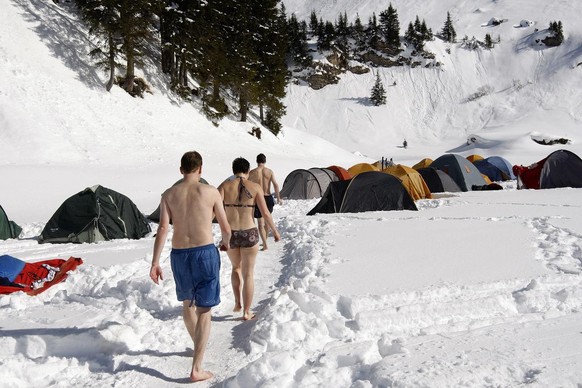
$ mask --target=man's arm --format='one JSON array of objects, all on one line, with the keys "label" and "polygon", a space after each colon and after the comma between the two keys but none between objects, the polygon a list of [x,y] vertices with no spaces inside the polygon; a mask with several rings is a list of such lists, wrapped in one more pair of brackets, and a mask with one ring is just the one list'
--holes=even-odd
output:
[{"label": "man's arm", "polygon": [[279,186],[275,178],[274,172],[271,169],[271,182],[272,182],[276,198],[277,198],[277,202],[280,206],[282,204],[282,200],[280,195]]},{"label": "man's arm", "polygon": [[259,186],[259,190],[256,197],[256,203],[262,215],[265,222],[273,232],[275,242],[278,242],[280,239],[280,235],[275,225],[270,212],[269,212],[264,196],[264,191]]},{"label": "man's arm", "polygon": [[230,246],[231,230],[230,226],[228,222],[224,208],[222,194],[217,190],[215,193],[215,198],[213,208],[214,213],[221,230],[221,239],[220,246],[223,246],[227,248]]},{"label": "man's arm", "polygon": [[163,273],[159,264],[161,253],[164,247],[169,230],[169,222],[171,217],[169,209],[167,205],[165,195],[163,195],[160,204],[160,218],[157,232],[154,243],[152,262],[150,273],[150,277],[157,285],[159,280],[163,280]]}]

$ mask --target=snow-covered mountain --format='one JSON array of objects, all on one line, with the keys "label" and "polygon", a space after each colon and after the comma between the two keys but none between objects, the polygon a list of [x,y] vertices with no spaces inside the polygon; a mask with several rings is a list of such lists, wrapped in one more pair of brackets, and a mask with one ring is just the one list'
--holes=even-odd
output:
[{"label": "snow-covered mountain", "polygon": [[[436,157],[446,149],[455,149],[469,134],[478,134],[485,138],[503,143],[498,152],[506,154],[531,140],[530,135],[535,133],[579,139],[582,119],[582,27],[575,16],[582,12],[582,3],[573,1],[546,2],[540,1],[458,1],[396,0],[391,2],[398,12],[402,36],[407,26],[418,15],[436,33],[442,29],[446,16],[450,12],[459,43],[449,44],[437,39],[426,44],[426,49],[435,54],[435,60],[443,64],[439,68],[403,67],[377,68],[365,75],[344,74],[337,85],[330,85],[319,91],[291,84],[287,98],[288,112],[284,122],[289,126],[321,136],[349,150],[357,150],[374,157],[394,155],[405,159],[408,153],[394,148],[406,138],[411,146],[422,148],[427,156]],[[385,1],[291,1],[284,1],[287,11],[308,22],[312,11],[325,20],[336,21],[339,14],[345,11],[352,22],[358,14],[365,25],[373,12],[377,15],[389,6]],[[565,39],[560,47],[549,48],[539,42],[551,21],[563,22]],[[367,101],[377,72],[387,89],[387,106],[372,107]],[[491,50],[481,48],[474,50],[463,48],[461,41],[465,36],[483,41],[487,33],[495,40],[500,39]],[[500,25],[488,25],[492,18],[504,20]],[[531,26],[521,27],[522,19],[532,22]]]}]

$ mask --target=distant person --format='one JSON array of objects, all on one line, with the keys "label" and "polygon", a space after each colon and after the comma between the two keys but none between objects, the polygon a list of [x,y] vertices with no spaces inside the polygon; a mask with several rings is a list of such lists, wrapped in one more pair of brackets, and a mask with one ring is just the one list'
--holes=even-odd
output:
[{"label": "distant person", "polygon": [[221,229],[222,245],[226,246],[230,240],[231,233],[222,202],[222,197],[216,188],[199,182],[202,168],[202,158],[197,151],[185,152],[181,159],[180,171],[185,180],[165,191],[161,198],[159,227],[155,238],[150,276],[156,284],[163,279],[163,273],[159,263],[161,254],[169,231],[170,218],[173,224],[172,248],[170,256],[172,271],[176,285],[177,299],[183,302],[183,317],[185,325],[194,344],[193,362],[190,378],[193,382],[205,380],[214,377],[212,373],[202,368],[202,361],[210,333],[211,321],[211,308],[220,303],[220,255],[215,245],[212,230],[212,221],[215,216]]},{"label": "distant person", "polygon": [[406,140],[407,139],[404,139],[403,144],[403,148],[405,148],[406,149],[408,144]]},{"label": "distant person", "polygon": [[252,320],[255,316],[250,310],[254,293],[254,268],[259,246],[259,233],[253,218],[255,206],[264,214],[264,220],[273,231],[274,237],[276,242],[280,240],[280,235],[268,210],[263,191],[261,186],[248,180],[250,164],[245,158],[236,158],[232,164],[232,169],[236,179],[223,182],[218,189],[222,197],[226,215],[232,231],[232,235],[227,253],[232,264],[231,280],[235,302],[234,312],[243,311],[243,320]]},{"label": "distant person", "polygon": [[[271,184],[277,199],[277,204],[282,204],[278,185],[273,171],[265,166],[266,162],[266,156],[262,153],[256,156],[256,161],[258,166],[249,172],[249,180],[260,185],[262,188],[269,213],[272,214],[275,202],[271,190]],[[267,240],[269,231],[263,219],[264,214],[260,210],[259,208],[255,208],[254,217],[257,218],[259,231],[263,245],[263,250],[267,250],[268,248]]]}]

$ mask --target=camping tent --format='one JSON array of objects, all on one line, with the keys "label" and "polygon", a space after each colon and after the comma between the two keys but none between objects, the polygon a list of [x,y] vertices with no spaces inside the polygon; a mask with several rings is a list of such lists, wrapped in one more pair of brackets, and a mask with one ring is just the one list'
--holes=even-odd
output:
[{"label": "camping tent", "polygon": [[39,243],[89,243],[107,240],[127,238],[132,239],[140,239],[151,231],[147,220],[132,201],[124,195],[97,184],[78,193],[65,200],[50,219],[41,233]]},{"label": "camping tent", "polygon": [[360,163],[355,165],[354,165],[348,169],[348,172],[354,177],[359,174],[363,172],[372,171],[380,171],[380,169],[368,163]]},{"label": "camping tent", "polygon": [[395,176],[400,179],[411,196],[414,200],[423,199],[428,199],[432,198],[431,192],[423,178],[418,172],[418,171],[409,167],[399,164],[387,167],[381,171]]},{"label": "camping tent", "polygon": [[[146,217],[150,220],[154,222],[159,223],[160,217],[160,207],[159,204],[155,211],[148,216]],[[181,178],[172,185],[172,187],[184,181],[184,178]],[[200,178],[199,182],[204,184],[208,184],[208,183],[204,178]]]},{"label": "camping tent", "polygon": [[473,163],[474,162],[478,160],[482,160],[485,158],[480,155],[476,154],[474,154],[466,157],[467,160]]},{"label": "camping tent", "polygon": [[514,166],[514,171],[518,177],[518,188],[541,189],[567,187],[582,188],[582,160],[575,154],[566,150],[559,150],[552,153],[544,159],[528,167],[518,166]]},{"label": "camping tent", "polygon": [[359,174],[350,180],[346,181],[332,182],[329,186],[321,200],[307,215],[313,215],[317,213],[352,213],[370,211],[401,210],[417,210],[415,203],[399,179],[389,174],[379,172],[371,171]]},{"label": "camping tent", "polygon": [[9,219],[4,210],[0,205],[0,240],[16,238],[21,234],[22,228],[13,221],[9,220]]},{"label": "camping tent", "polygon": [[327,188],[330,182],[339,180],[336,174],[331,170],[323,168],[310,168],[309,170],[299,169],[293,171],[286,177],[282,188],[280,194],[282,198],[293,199],[309,199],[321,197]]},{"label": "camping tent", "polygon": [[512,171],[512,166],[510,162],[504,158],[499,156],[492,156],[485,159],[488,162],[500,169],[508,178],[505,179],[510,180],[516,179],[516,178]]},{"label": "camping tent", "polygon": [[448,192],[461,192],[461,189],[459,187],[451,177],[443,171],[430,167],[422,168],[418,170],[431,192],[431,193]]},{"label": "camping tent", "polygon": [[429,158],[424,158],[413,166],[412,168],[417,170],[423,168],[429,167],[433,160]]},{"label": "camping tent", "polygon": [[332,166],[327,167],[328,170],[330,170],[335,173],[339,181],[340,180],[348,180],[352,178],[352,175],[345,169],[339,166],[334,165]]},{"label": "camping tent", "polygon": [[453,154],[445,154],[436,159],[430,166],[443,171],[449,175],[457,184],[462,191],[470,191],[473,185],[482,186],[487,184],[483,177],[481,175],[479,171],[471,162],[459,155]]},{"label": "camping tent", "polygon": [[509,176],[496,166],[491,163],[485,159],[480,159],[482,160],[477,160],[472,163],[478,168],[482,175],[483,175],[493,182],[498,181],[510,180]]}]

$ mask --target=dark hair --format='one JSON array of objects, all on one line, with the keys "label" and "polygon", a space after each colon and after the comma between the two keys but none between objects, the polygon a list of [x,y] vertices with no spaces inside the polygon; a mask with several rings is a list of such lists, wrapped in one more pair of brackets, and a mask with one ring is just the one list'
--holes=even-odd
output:
[{"label": "dark hair", "polygon": [[250,168],[250,163],[245,159],[241,157],[240,157],[238,158],[237,158],[233,161],[232,166],[233,174],[242,173],[248,173]]},{"label": "dark hair", "polygon": [[186,174],[191,173],[195,171],[202,166],[202,158],[200,154],[196,151],[189,151],[184,154],[181,159],[181,166],[182,172]]},{"label": "dark hair", "polygon": [[262,164],[266,163],[266,156],[262,153],[261,153],[257,155],[256,160],[257,163]]}]

